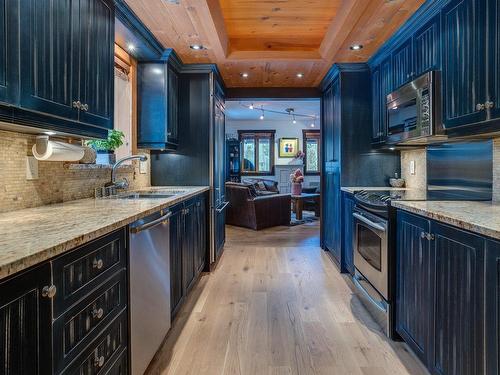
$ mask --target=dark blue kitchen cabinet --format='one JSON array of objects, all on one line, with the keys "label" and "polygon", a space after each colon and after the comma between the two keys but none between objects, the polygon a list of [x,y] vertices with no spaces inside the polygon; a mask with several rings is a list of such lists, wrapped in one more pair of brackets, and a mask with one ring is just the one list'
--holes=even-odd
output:
[{"label": "dark blue kitchen cabinet", "polygon": [[385,141],[387,134],[387,110],[386,112],[387,95],[393,91],[393,70],[391,57],[387,57],[380,65],[380,99],[381,103],[379,108],[380,108],[380,133],[379,141]]},{"label": "dark blue kitchen cabinet", "polygon": [[485,240],[481,237],[441,223],[433,222],[431,226],[432,235],[434,236],[432,250],[436,255],[435,280],[435,293],[434,344],[435,348],[432,366],[436,373],[444,375],[475,375],[484,373],[484,252]]},{"label": "dark blue kitchen cabinet", "polygon": [[354,231],[353,214],[355,203],[352,194],[344,192],[343,195],[343,207],[342,224],[343,228],[342,247],[342,265],[343,270],[347,271],[352,275],[354,275],[354,250],[353,241]]},{"label": "dark blue kitchen cabinet", "polygon": [[45,295],[44,288],[51,286],[51,272],[49,262],[41,266],[15,276],[5,281],[0,282],[0,328],[0,358],[1,368],[0,373],[7,375],[28,374],[48,375],[52,374],[51,352],[52,339],[51,332],[51,306],[51,300]]},{"label": "dark blue kitchen cabinet", "polygon": [[78,34],[79,38],[77,44],[79,51],[78,55],[79,59],[78,99],[82,104],[82,108],[79,112],[79,121],[85,123],[108,129],[113,129],[114,89],[114,10],[112,1],[106,0],[79,0],[79,25]]},{"label": "dark blue kitchen cabinet", "polygon": [[443,83],[443,122],[446,128],[453,128],[486,120],[486,113],[484,105],[486,98],[485,76],[486,68],[485,54],[486,42],[486,23],[485,10],[486,0],[453,0],[443,8],[442,13]]},{"label": "dark blue kitchen cabinet", "polygon": [[430,70],[439,70],[441,62],[441,45],[440,40],[441,30],[440,23],[441,25],[440,15],[436,16],[418,30],[413,37],[413,57],[414,69],[413,67],[414,77],[418,76]]},{"label": "dark blue kitchen cabinet", "polygon": [[0,0],[0,44],[3,46],[0,49],[0,102],[15,104],[18,99],[18,69],[19,63],[17,54],[10,52],[19,50],[19,18],[20,4],[19,0]]},{"label": "dark blue kitchen cabinet", "polygon": [[75,122],[78,120],[79,110],[73,103],[78,101],[79,93],[78,76],[79,72],[78,65],[79,50],[78,40],[79,30],[77,26],[79,22],[79,1],[58,0],[49,2],[34,0],[25,0],[21,18],[23,22],[21,49],[21,107],[27,109],[50,115],[58,116]]},{"label": "dark blue kitchen cabinet", "polygon": [[393,87],[397,88],[410,81],[414,76],[414,56],[412,39],[411,37],[393,52],[392,57],[393,83]]},{"label": "dark blue kitchen cabinet", "polygon": [[110,0],[55,0],[50,2],[31,0],[16,0],[12,1],[0,0],[0,30],[0,36],[3,47],[0,52],[0,116],[2,120],[15,124],[80,136],[102,138],[106,137],[109,129],[113,129],[114,79],[114,3]]},{"label": "dark blue kitchen cabinet", "polygon": [[372,104],[372,143],[376,144],[376,143],[380,142],[383,131],[383,126],[381,116],[381,102],[380,79],[380,71],[379,66],[371,70],[371,76]]},{"label": "dark blue kitchen cabinet", "polygon": [[486,244],[486,253],[485,294],[485,306],[486,358],[486,375],[496,375],[500,373],[500,242],[489,240]]},{"label": "dark blue kitchen cabinet", "polygon": [[142,148],[162,150],[168,149],[175,150],[178,144],[179,80],[177,71],[169,61],[173,58],[174,54],[167,55],[166,60],[142,62],[138,63],[138,146]]},{"label": "dark blue kitchen cabinet", "polygon": [[489,58],[488,71],[489,84],[488,89],[488,107],[490,107],[490,119],[500,119],[500,0],[490,0],[488,11],[489,19],[488,23],[489,27],[488,36],[489,43],[487,49]]},{"label": "dark blue kitchen cabinet", "polygon": [[433,293],[434,261],[434,252],[431,248],[429,241],[425,239],[425,234],[430,232],[430,222],[422,217],[399,211],[397,215],[397,229],[398,227],[396,256],[397,270],[396,303],[397,310],[396,317],[396,330],[423,362],[429,365],[433,353],[432,326]]}]

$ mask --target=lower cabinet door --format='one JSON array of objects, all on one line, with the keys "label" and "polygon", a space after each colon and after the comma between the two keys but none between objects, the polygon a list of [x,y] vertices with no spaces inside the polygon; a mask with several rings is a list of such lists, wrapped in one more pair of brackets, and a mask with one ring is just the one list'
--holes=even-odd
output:
[{"label": "lower cabinet door", "polygon": [[50,298],[44,297],[42,291],[45,286],[50,286],[51,278],[50,264],[47,263],[32,270],[0,283],[0,374],[5,375],[32,374],[52,374],[50,349],[51,345],[51,328],[52,318]]},{"label": "lower cabinet door", "polygon": [[196,202],[196,206],[195,210],[196,214],[196,231],[195,260],[195,265],[196,275],[202,272],[205,266],[206,261],[207,245],[207,239],[206,232],[207,234],[206,207],[206,200],[202,197]]},{"label": "lower cabinet door", "polygon": [[196,206],[194,201],[191,201],[185,205],[184,212],[184,232],[182,244],[183,250],[182,258],[183,266],[183,290],[185,295],[189,289],[190,289],[195,279],[195,249],[197,240],[196,239],[197,234],[196,231],[196,214],[195,210]]},{"label": "lower cabinet door", "polygon": [[486,340],[486,375],[496,375],[500,373],[500,242],[492,241],[488,241],[486,247],[486,265],[485,288],[485,314],[486,320],[485,324]]},{"label": "lower cabinet door", "polygon": [[436,374],[445,375],[471,375],[484,374],[484,253],[485,241],[482,237],[439,223],[433,222],[431,229],[434,236],[433,251],[436,255],[435,286],[435,317],[434,321],[435,331],[434,337],[435,349],[432,369]]},{"label": "lower cabinet door", "polygon": [[433,347],[432,337],[433,333],[432,317],[433,301],[433,281],[434,253],[430,248],[429,242],[423,235],[430,232],[430,222],[424,218],[403,212],[398,212],[397,223],[397,247],[396,251],[397,265],[397,282],[396,303],[397,307],[396,320],[396,330],[405,341],[425,364],[429,364],[432,355]]},{"label": "lower cabinet door", "polygon": [[354,275],[354,265],[353,242],[353,211],[355,203],[350,194],[344,193],[343,204],[343,238],[342,242],[343,254],[342,258],[343,262],[343,266],[350,274]]},{"label": "lower cabinet door", "polygon": [[172,214],[169,221],[170,229],[170,268],[171,290],[171,306],[172,317],[173,319],[179,308],[183,298],[183,250],[182,244],[184,228],[183,219],[183,205],[179,204],[171,208]]}]

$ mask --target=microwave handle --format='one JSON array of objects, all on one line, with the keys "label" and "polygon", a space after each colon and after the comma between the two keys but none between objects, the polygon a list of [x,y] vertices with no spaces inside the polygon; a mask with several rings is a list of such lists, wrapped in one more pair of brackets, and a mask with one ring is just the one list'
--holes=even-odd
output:
[{"label": "microwave handle", "polygon": [[353,213],[353,217],[354,217],[359,220],[366,224],[372,228],[381,231],[385,231],[386,229],[384,226],[380,225],[357,213]]}]

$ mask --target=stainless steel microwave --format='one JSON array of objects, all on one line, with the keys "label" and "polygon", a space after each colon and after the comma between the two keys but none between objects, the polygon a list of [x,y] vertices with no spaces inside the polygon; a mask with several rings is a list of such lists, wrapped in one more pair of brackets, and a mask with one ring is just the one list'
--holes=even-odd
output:
[{"label": "stainless steel microwave", "polygon": [[423,144],[432,143],[446,139],[441,114],[441,92],[440,71],[430,71],[418,77],[414,80],[402,86],[387,96],[386,107],[387,144],[397,145],[412,144]]}]

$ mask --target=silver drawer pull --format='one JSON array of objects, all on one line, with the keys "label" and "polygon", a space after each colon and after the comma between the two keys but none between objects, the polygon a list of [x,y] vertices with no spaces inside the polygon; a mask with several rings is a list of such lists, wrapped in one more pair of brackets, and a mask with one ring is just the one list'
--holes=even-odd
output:
[{"label": "silver drawer pull", "polygon": [[93,268],[98,269],[98,270],[102,269],[102,268],[104,264],[102,259],[95,259],[92,264]]},{"label": "silver drawer pull", "polygon": [[48,298],[52,298],[56,295],[57,289],[55,285],[51,285],[49,286],[44,286],[42,290],[42,297]]},{"label": "silver drawer pull", "polygon": [[92,312],[93,319],[94,318],[101,319],[103,317],[104,313],[103,309],[101,308],[97,309],[96,307]]},{"label": "silver drawer pull", "polygon": [[101,368],[104,364],[105,360],[104,356],[97,357],[97,355],[94,361],[95,368],[96,367],[97,367]]}]

